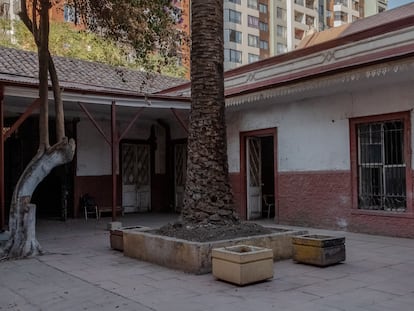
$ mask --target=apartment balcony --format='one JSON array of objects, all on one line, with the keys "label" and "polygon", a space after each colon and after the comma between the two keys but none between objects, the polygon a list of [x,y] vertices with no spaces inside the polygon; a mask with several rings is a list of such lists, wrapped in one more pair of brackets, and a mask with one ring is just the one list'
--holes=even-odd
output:
[{"label": "apartment balcony", "polygon": [[305,7],[311,10],[315,10],[317,7],[317,6],[315,2],[317,1],[313,0],[306,0],[305,3]]},{"label": "apartment balcony", "polygon": [[338,21],[334,21],[334,22],[333,26],[336,27],[337,27],[341,26],[348,23],[340,20]]},{"label": "apartment balcony", "polygon": [[295,10],[294,14],[294,18],[295,22],[303,24],[305,23],[305,14],[302,12],[297,11]]},{"label": "apartment balcony", "polygon": [[306,31],[302,28],[303,29],[299,28],[295,28],[297,27],[295,25],[294,34],[294,38],[297,40],[302,40],[304,38]]},{"label": "apartment balcony", "polygon": [[294,3],[299,6],[306,7],[308,9],[314,10],[316,7],[315,0],[295,0]]},{"label": "apartment balcony", "polygon": [[333,9],[335,12],[342,11],[348,11],[348,7],[343,5],[344,4],[335,4],[333,8]]}]

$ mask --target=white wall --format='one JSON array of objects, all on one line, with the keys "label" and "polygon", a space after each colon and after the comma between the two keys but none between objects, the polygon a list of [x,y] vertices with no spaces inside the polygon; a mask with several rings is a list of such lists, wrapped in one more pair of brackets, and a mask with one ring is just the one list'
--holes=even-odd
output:
[{"label": "white wall", "polygon": [[[77,144],[77,176],[93,176],[110,175],[112,171],[111,166],[111,149],[109,145],[91,122],[87,119],[81,119],[77,126],[78,137],[76,142]],[[139,119],[129,131],[123,139],[142,140],[146,140],[150,137],[152,125],[156,125],[156,135],[159,136],[160,147],[165,139],[165,134],[162,128],[158,124],[151,121],[141,120]],[[178,121],[174,121],[170,126],[171,136],[172,139],[179,139],[188,137]],[[165,156],[165,147],[157,148],[155,156],[156,158],[156,172],[161,173],[165,171],[163,159]],[[98,123],[105,133],[110,138],[110,121],[99,121]],[[128,122],[118,122],[118,131],[121,132],[127,127]]]},{"label": "white wall", "polygon": [[[77,176],[94,176],[107,175],[111,174],[111,149],[109,145],[90,121],[86,119],[82,119],[77,126]],[[99,122],[99,124],[105,132],[110,137],[110,122]]]},{"label": "white wall", "polygon": [[[278,172],[299,171],[342,170],[350,170],[349,129],[349,118],[402,111],[412,110],[414,106],[414,89],[411,82],[406,83],[387,87],[380,87],[352,93],[344,93],[281,104],[277,104],[277,99],[270,105],[253,104],[254,108],[237,111],[227,110],[228,146],[229,168],[230,172],[240,172],[239,141],[239,132],[276,127],[278,132]],[[414,137],[412,133],[411,137],[414,145]]]}]

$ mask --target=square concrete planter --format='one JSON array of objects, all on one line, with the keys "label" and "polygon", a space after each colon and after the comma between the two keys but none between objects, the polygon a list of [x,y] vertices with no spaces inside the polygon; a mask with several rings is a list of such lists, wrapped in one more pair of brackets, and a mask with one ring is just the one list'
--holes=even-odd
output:
[{"label": "square concrete planter", "polygon": [[118,229],[116,229],[110,230],[110,244],[111,248],[115,250],[122,251],[124,250],[124,244],[123,240],[125,231],[136,231],[149,230],[149,228],[148,227],[138,226],[132,226],[128,227],[122,227]]},{"label": "square concrete planter", "polygon": [[293,248],[293,259],[298,262],[319,266],[323,267],[338,263],[345,260],[345,237],[336,237],[321,235],[304,235],[302,236],[296,236],[292,238]]},{"label": "square concrete planter", "polygon": [[215,277],[219,279],[239,285],[244,285],[266,280],[273,277],[273,252],[271,249],[246,245],[237,245],[235,246],[218,248],[212,249],[212,272]]}]

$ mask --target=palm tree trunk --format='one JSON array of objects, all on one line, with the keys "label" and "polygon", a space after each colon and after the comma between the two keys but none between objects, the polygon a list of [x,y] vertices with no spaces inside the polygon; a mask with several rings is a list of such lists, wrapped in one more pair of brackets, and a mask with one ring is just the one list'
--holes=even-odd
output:
[{"label": "palm tree trunk", "polygon": [[230,224],[240,222],[234,210],[233,199],[228,174],[227,148],[225,118],[224,84],[223,61],[224,56],[223,47],[223,0],[193,0],[191,4],[192,18],[191,77],[191,95],[192,99],[188,143],[188,151],[187,174],[182,217],[185,222],[200,223]]}]

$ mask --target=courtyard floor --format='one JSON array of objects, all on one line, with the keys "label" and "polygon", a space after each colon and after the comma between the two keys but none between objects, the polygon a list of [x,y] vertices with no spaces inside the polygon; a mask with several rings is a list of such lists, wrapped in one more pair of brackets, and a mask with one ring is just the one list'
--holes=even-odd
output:
[{"label": "courtyard floor", "polygon": [[[110,218],[103,218],[99,221],[79,219],[63,222],[48,220],[39,220],[37,226],[38,238],[46,254],[32,259],[0,262],[0,310],[124,310],[191,311],[224,310],[228,311],[269,310],[298,311],[350,310],[354,311],[365,310],[373,311],[386,310],[411,311],[414,307],[414,240],[304,228],[311,233],[346,236],[347,260],[341,264],[325,268],[321,268],[295,263],[291,260],[274,262],[274,279],[265,282],[243,287],[238,287],[215,279],[211,274],[201,275],[192,275],[129,258],[109,248],[109,232],[105,230]],[[121,220],[124,225],[138,225],[156,227],[175,220],[177,215],[156,214],[124,216]],[[263,221],[264,225],[273,225],[268,221]]]}]

